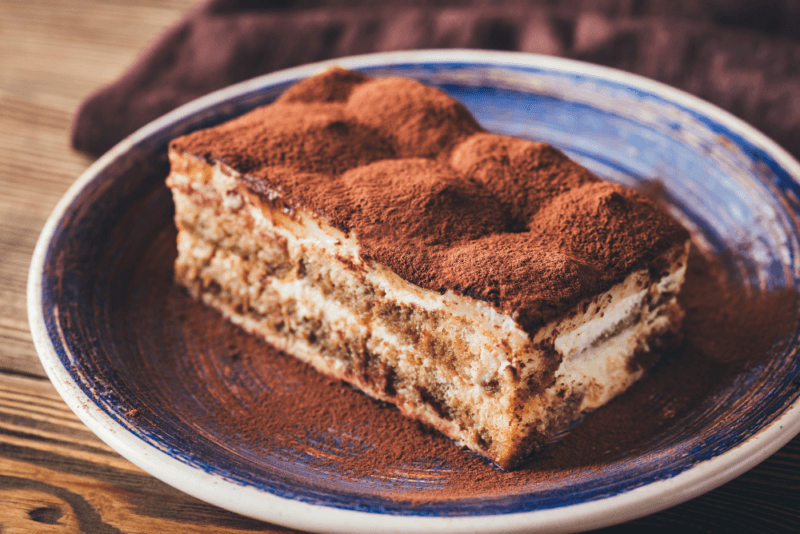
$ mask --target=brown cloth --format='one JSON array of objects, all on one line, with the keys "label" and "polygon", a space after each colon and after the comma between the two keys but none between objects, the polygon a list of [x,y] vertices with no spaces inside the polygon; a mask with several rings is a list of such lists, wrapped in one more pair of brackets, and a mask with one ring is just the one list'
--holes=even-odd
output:
[{"label": "brown cloth", "polygon": [[800,158],[800,0],[513,0],[456,2],[451,0],[210,0],[199,5],[154,42],[119,80],[99,90],[84,102],[73,119],[72,142],[75,149],[96,157],[144,124],[182,104],[217,89],[268,72],[315,61],[379,51],[436,48],[466,48],[526,51],[574,58],[634,72],[686,90],[729,111],[763,131],[795,156]]}]

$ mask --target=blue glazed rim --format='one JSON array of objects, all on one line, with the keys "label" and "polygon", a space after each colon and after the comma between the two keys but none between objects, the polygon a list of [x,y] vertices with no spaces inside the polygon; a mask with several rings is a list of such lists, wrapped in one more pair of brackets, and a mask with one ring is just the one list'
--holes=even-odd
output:
[{"label": "blue glazed rim", "polygon": [[[529,493],[495,503],[435,503],[427,507],[379,499],[351,502],[340,496],[306,492],[279,477],[267,484],[216,466],[186,448],[165,444],[157,432],[132,425],[123,415],[127,408],[118,393],[80,372],[80,351],[91,349],[68,342],[58,318],[54,285],[62,282],[65,274],[54,271],[67,240],[76,238],[68,229],[77,218],[98,218],[90,204],[77,200],[102,196],[115,187],[132,202],[141,200],[136,191],[102,180],[105,169],[155,152],[163,154],[169,138],[220,122],[273,99],[291,84],[330,65],[340,65],[378,76],[399,70],[424,81],[443,70],[449,70],[454,83],[493,88],[531,82],[529,77],[571,77],[577,84],[585,83],[590,93],[606,88],[633,94],[646,106],[673,107],[696,123],[679,125],[687,131],[704,128],[724,138],[745,159],[763,166],[764,187],[786,200],[783,205],[789,218],[783,221],[797,236],[797,204],[791,200],[800,197],[800,166],[790,155],[751,127],[710,104],[662,84],[611,69],[568,60],[526,54],[446,50],[375,54],[310,65],[260,77],[201,98],[159,119],[130,136],[91,166],[65,195],[46,224],[36,248],[29,276],[28,305],[33,338],[47,373],[66,402],[95,433],[129,460],[162,480],[194,496],[236,512],[301,529],[348,532],[411,531],[439,532],[526,531],[534,527],[546,532],[596,528],[660,510],[714,488],[764,460],[800,431],[799,392],[790,385],[800,377],[797,359],[783,369],[782,386],[769,405],[760,407],[763,417],[743,434],[723,438],[711,448],[681,451],[691,459],[680,466],[644,473],[635,481],[600,480],[578,498],[555,490],[549,499]],[[800,279],[794,242],[780,274],[796,283]],[[546,91],[546,82],[530,86],[532,91]],[[750,272],[756,284],[760,273]],[[713,236],[715,228],[702,229]],[[157,201],[156,208],[169,209]]]}]

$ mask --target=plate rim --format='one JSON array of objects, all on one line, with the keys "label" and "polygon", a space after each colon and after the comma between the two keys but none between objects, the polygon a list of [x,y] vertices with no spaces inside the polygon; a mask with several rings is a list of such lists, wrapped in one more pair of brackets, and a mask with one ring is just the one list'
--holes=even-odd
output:
[{"label": "plate rim", "polygon": [[800,398],[785,409],[779,417],[735,448],[692,466],[677,475],[601,499],[554,508],[505,514],[438,517],[387,514],[343,509],[286,498],[201,471],[144,442],[104,412],[86,395],[60,360],[46,329],[42,297],[42,283],[45,259],[53,237],[66,211],[103,169],[152,134],[170,125],[239,95],[313,75],[328,67],[363,68],[408,64],[458,63],[503,67],[544,68],[569,74],[586,75],[644,90],[669,100],[726,126],[772,157],[794,181],[800,183],[800,164],[783,148],[752,126],[714,105],[674,87],[628,72],[575,60],[527,53],[452,49],[376,53],[333,59],[274,72],[226,87],[187,103],[144,126],[120,142],[91,165],[68,190],[56,205],[44,226],[35,247],[28,275],[27,292],[28,318],[35,347],[47,375],[68,406],[93,433],[136,466],[171,486],[201,500],[247,516],[298,529],[325,532],[526,532],[532,528],[551,533],[591,529],[620,523],[659,511],[707,492],[745,472],[770,456],[800,432]]}]

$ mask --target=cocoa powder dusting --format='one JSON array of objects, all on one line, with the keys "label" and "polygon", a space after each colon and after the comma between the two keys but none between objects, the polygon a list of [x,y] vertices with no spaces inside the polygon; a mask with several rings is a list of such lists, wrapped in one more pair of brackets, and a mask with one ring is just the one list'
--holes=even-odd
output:
[{"label": "cocoa powder dusting", "polygon": [[411,80],[395,78],[376,80],[340,69],[333,69],[294,85],[276,102],[227,123],[173,140],[170,149],[195,154],[209,161],[221,161],[241,173],[243,183],[254,192],[312,212],[343,231],[357,235],[364,256],[380,262],[410,282],[435,292],[449,290],[486,301],[515,318],[528,333],[567,311],[584,298],[606,290],[674,244],[688,240],[688,233],[646,198],[621,186],[606,183],[549,145],[485,132],[462,105],[440,91]]},{"label": "cocoa powder dusting", "polygon": [[[143,351],[141,360],[130,361],[129,372],[151,387],[149,391],[152,407],[195,429],[199,440],[208,439],[250,461],[257,468],[262,457],[272,462],[276,456],[293,465],[311,465],[319,473],[329,473],[332,489],[346,486],[397,501],[415,503],[499,496],[572,482],[615,462],[631,461],[654,452],[653,444],[702,432],[705,419],[695,417],[726,397],[731,381],[769,361],[771,348],[797,320],[796,295],[791,291],[749,295],[727,272],[723,259],[692,252],[681,302],[687,312],[682,344],[663,352],[659,363],[626,393],[589,415],[561,439],[533,453],[515,472],[501,472],[474,453],[459,448],[446,438],[401,415],[395,407],[371,399],[347,385],[327,377],[224,320],[218,313],[196,301],[172,283],[175,229],[167,229],[144,258],[131,286],[137,288],[127,309],[132,311],[130,332],[163,330],[168,356],[153,347]],[[149,411],[140,409],[137,423],[146,426]],[[147,311],[163,308],[163,315]]]}]

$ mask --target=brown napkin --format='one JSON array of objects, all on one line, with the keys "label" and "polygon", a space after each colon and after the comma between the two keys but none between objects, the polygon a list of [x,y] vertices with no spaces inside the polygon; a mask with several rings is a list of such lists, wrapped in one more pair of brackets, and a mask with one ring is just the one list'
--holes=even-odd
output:
[{"label": "brown napkin", "polygon": [[473,48],[528,51],[580,59],[641,74],[676,86],[725,108],[763,131],[800,158],[800,0],[536,0],[523,1],[373,0],[210,0],[193,9],[149,47],[121,78],[90,96],[81,106],[73,121],[72,140],[74,148],[96,157],[146,123],[184,103],[227,85],[275,70],[326,59],[380,51],[427,48]]}]

